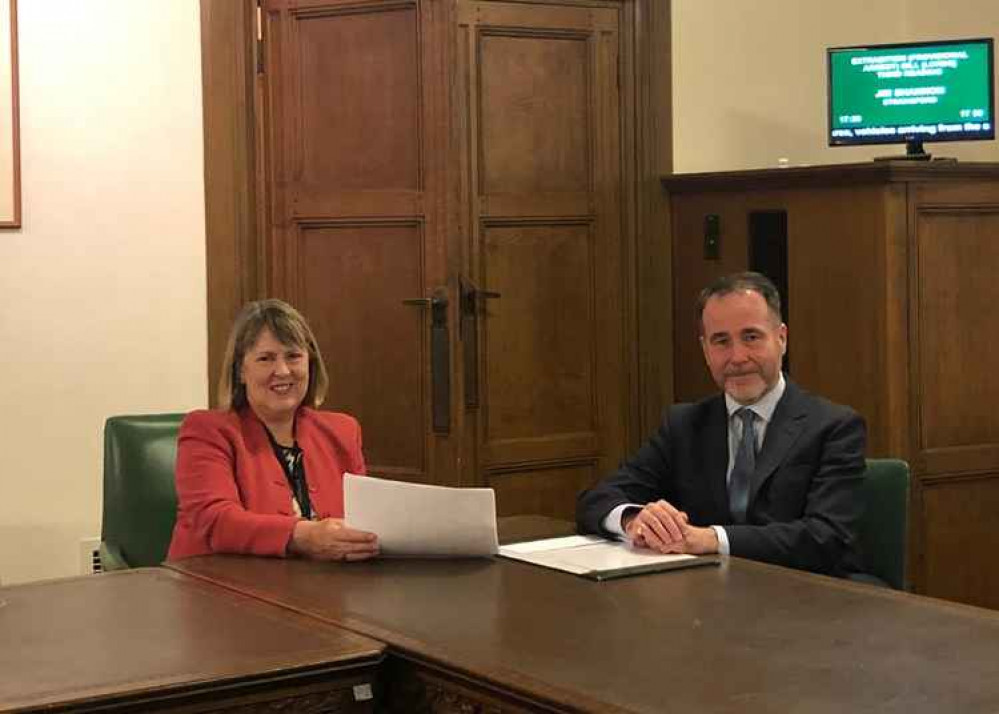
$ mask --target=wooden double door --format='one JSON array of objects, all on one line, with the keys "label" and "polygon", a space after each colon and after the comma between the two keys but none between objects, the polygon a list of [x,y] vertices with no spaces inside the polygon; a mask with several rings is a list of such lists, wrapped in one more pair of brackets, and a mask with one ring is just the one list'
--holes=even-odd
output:
[{"label": "wooden double door", "polygon": [[499,514],[536,513],[572,517],[577,492],[613,468],[633,439],[635,345],[632,228],[621,206],[627,200],[620,56],[627,2],[541,3],[452,0],[261,0],[256,106],[258,225],[258,292],[286,298],[303,311],[316,331],[332,381],[325,408],[352,413],[361,421],[368,468],[374,474],[415,482],[495,488]]}]

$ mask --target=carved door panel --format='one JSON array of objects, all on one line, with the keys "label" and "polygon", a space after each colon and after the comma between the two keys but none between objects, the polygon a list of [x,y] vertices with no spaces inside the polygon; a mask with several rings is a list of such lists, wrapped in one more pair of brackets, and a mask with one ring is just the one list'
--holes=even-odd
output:
[{"label": "carved door panel", "polygon": [[[462,444],[466,462],[478,463],[480,482],[496,488],[499,514],[540,513],[572,518],[576,493],[615,465],[625,447],[626,392],[621,221],[621,154],[618,69],[620,8],[468,1],[458,1],[457,96],[461,161],[460,232],[469,237],[462,254],[462,272],[481,299],[463,302],[464,393],[467,424]],[[470,335],[468,313],[475,314],[476,335]]]},{"label": "carved door panel", "polygon": [[332,381],[326,408],[353,413],[362,424],[369,471],[396,479],[449,484],[457,479],[451,436],[454,430],[451,355],[453,348],[446,234],[442,225],[445,140],[441,21],[442,3],[266,0],[262,5],[266,52],[263,79],[265,186],[269,211],[268,292],[288,298],[304,312],[316,331]]}]

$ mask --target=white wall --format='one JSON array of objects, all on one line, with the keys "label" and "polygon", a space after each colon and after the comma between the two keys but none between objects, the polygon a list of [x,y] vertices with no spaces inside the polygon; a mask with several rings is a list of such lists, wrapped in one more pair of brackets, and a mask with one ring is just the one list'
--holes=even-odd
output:
[{"label": "white wall", "polygon": [[19,0],[19,25],[23,230],[0,232],[0,551],[0,578],[5,583],[77,574],[79,539],[100,534],[102,421],[112,414],[184,410],[205,405],[207,388],[202,131],[198,0]]},{"label": "white wall", "polygon": [[[721,171],[775,166],[782,156],[793,165],[861,162],[880,155],[899,153],[899,146],[829,148],[826,144],[826,108],[825,49],[831,46],[988,36],[999,37],[999,3],[994,0],[961,0],[944,4],[936,0],[837,0],[673,0],[674,168],[676,172]],[[999,141],[927,144],[929,153],[966,160],[999,161]]]}]

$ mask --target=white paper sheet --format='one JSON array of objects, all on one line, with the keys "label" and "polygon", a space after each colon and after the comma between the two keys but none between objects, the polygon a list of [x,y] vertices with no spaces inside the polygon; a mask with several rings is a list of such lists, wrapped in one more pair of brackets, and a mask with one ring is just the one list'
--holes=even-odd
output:
[{"label": "white paper sheet", "polygon": [[597,536],[577,535],[556,537],[538,540],[522,542],[503,546],[499,549],[502,555],[517,554],[528,554],[539,553],[551,550],[558,550],[602,543],[607,543],[606,539]]},{"label": "white paper sheet", "polygon": [[400,482],[346,473],[344,477],[345,523],[349,527],[376,533],[383,556],[490,556],[498,551],[494,490],[487,488],[450,488]]},{"label": "white paper sheet", "polygon": [[660,554],[647,549],[636,549],[626,542],[610,541],[595,536],[568,536],[502,546],[498,552],[502,556],[580,575],[623,570],[661,564],[681,565],[685,561],[699,560],[694,556],[683,554]]}]

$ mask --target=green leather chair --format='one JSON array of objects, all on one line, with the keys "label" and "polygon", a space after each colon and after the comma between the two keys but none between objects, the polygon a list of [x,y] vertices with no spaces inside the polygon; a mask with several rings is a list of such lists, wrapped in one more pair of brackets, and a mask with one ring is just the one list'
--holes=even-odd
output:
[{"label": "green leather chair", "polygon": [[106,571],[137,567],[158,565],[165,559],[176,517],[177,503],[174,476],[178,431],[185,414],[160,414],[156,415],[118,416],[106,420],[104,435],[103,511],[100,555],[102,569]]},{"label": "green leather chair", "polygon": [[891,459],[868,459],[866,475],[862,493],[865,504],[865,512],[859,527],[859,538],[867,572],[897,590],[906,590],[906,558],[908,523],[909,468],[905,461]]}]

